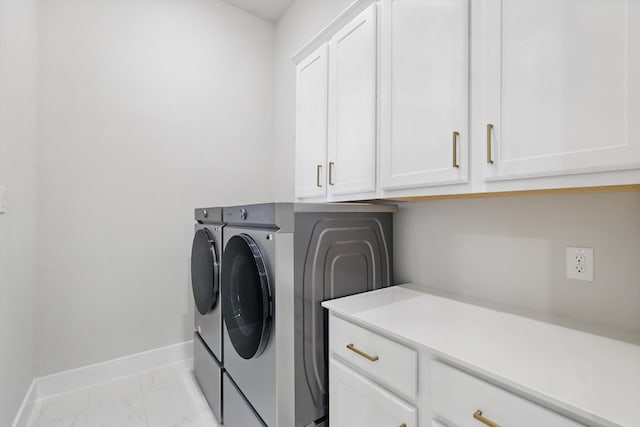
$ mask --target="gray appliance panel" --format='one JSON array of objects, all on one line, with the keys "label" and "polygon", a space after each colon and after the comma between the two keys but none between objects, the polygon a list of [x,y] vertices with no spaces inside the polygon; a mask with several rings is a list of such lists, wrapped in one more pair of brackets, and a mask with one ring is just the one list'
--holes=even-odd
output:
[{"label": "gray appliance panel", "polygon": [[222,370],[215,357],[210,352],[198,334],[194,332],[194,370],[196,379],[202,391],[218,422],[222,423],[222,386],[221,382]]},{"label": "gray appliance panel", "polygon": [[[275,317],[277,311],[274,306],[269,341],[263,353],[258,357],[246,360],[239,356],[232,344],[226,327],[223,328],[224,365],[226,370],[255,410],[268,425],[274,427],[276,426],[276,356],[275,335]],[[271,291],[272,301],[275,301],[277,278],[274,272],[274,264],[276,255],[275,246],[276,230],[232,227],[227,226],[224,230],[224,242],[225,246],[232,237],[241,233],[246,234],[254,240],[263,256]]]},{"label": "gray appliance panel", "polygon": [[[222,311],[220,305],[220,294],[211,312],[204,315],[200,314],[198,310],[194,307],[194,321],[195,329],[200,335],[208,347],[219,361],[223,363],[222,334],[223,325],[222,320]],[[210,225],[196,224],[195,230],[203,228],[208,229],[212,236],[217,253],[219,263],[221,264],[222,258],[222,250],[223,244],[222,237],[222,231],[223,227],[220,225]]]},{"label": "gray appliance panel", "polygon": [[223,401],[224,427],[266,427],[266,424],[263,423],[230,379],[226,371],[223,375],[224,398]]},{"label": "gray appliance panel", "polygon": [[212,207],[210,208],[198,208],[194,210],[194,217],[196,222],[210,224],[222,224],[223,210],[221,207]]},{"label": "gray appliance panel", "polygon": [[330,215],[334,213],[392,213],[397,211],[397,206],[389,205],[358,203],[266,203],[249,205],[228,207],[223,208],[222,214],[224,224],[246,227],[276,228],[283,232],[295,232],[295,216],[299,213],[318,213],[324,215]]},{"label": "gray appliance panel", "polygon": [[278,222],[280,222],[279,213],[285,211],[289,211],[293,214],[292,204],[286,203],[267,203],[263,204],[258,204],[223,208],[223,218],[225,222],[230,225],[235,225],[245,227],[278,228]]},{"label": "gray appliance panel", "polygon": [[294,237],[295,319],[295,426],[304,426],[328,414],[327,326],[327,316],[320,302],[392,285],[392,213],[297,213],[296,218],[296,232]]},{"label": "gray appliance panel", "polygon": [[222,325],[221,310],[217,306],[213,312],[203,316],[195,309],[195,329],[200,335],[202,339],[215,356],[218,361],[222,362],[223,353],[222,348]]}]

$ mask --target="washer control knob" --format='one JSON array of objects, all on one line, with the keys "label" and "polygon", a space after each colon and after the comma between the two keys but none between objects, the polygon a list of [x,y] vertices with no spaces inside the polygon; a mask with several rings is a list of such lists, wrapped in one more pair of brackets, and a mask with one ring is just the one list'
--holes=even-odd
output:
[{"label": "washer control knob", "polygon": [[246,209],[245,208],[241,208],[240,213],[240,217],[242,220],[246,220],[248,215],[248,213]]},{"label": "washer control knob", "polygon": [[204,218],[208,218],[208,210],[204,209],[203,212],[203,216]]}]

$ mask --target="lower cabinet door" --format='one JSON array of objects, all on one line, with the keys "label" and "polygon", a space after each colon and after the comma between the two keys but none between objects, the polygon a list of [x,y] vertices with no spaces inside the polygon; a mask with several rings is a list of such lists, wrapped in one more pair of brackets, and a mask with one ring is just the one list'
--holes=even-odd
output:
[{"label": "lower cabinet door", "polygon": [[405,427],[417,427],[417,409],[348,367],[334,358],[330,358],[330,400],[329,405],[330,423],[331,427],[367,427],[376,426]]}]

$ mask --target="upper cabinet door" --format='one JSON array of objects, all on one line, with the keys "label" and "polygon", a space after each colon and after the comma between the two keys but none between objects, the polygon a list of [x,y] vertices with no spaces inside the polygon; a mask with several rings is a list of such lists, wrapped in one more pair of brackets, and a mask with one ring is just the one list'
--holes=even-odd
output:
[{"label": "upper cabinet door", "polygon": [[303,198],[324,197],[326,193],[326,164],[327,142],[328,108],[328,60],[327,45],[325,44],[308,57],[297,66],[296,134],[296,197]]},{"label": "upper cabinet door", "polygon": [[483,21],[484,46],[482,67],[484,86],[483,129],[477,129],[487,145],[485,180],[493,180],[562,175],[628,169],[640,167],[640,2],[636,0],[486,0]]},{"label": "upper cabinet door", "polygon": [[382,16],[381,107],[381,185],[383,190],[460,183],[468,181],[468,158],[469,136],[468,132],[469,90],[469,0],[384,0]]},{"label": "upper cabinet door", "polygon": [[329,42],[330,57],[329,118],[328,182],[331,193],[335,195],[376,191],[375,173],[376,165],[376,101],[377,79],[376,5],[373,4],[335,34]]}]

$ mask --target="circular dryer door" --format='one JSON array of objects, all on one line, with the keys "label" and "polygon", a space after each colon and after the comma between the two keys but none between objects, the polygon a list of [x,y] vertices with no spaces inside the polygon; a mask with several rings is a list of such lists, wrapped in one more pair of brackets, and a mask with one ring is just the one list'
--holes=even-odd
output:
[{"label": "circular dryer door", "polygon": [[219,263],[215,243],[211,234],[207,229],[200,229],[195,232],[192,246],[191,261],[191,276],[193,293],[196,307],[199,313],[204,315],[212,311],[218,299],[219,287]]},{"label": "circular dryer door", "polygon": [[268,342],[272,317],[271,296],[267,271],[260,251],[254,240],[247,235],[241,234],[232,237],[225,246],[221,278],[222,282],[222,311],[229,337],[236,351],[242,358],[247,359],[258,357],[264,350]]}]

